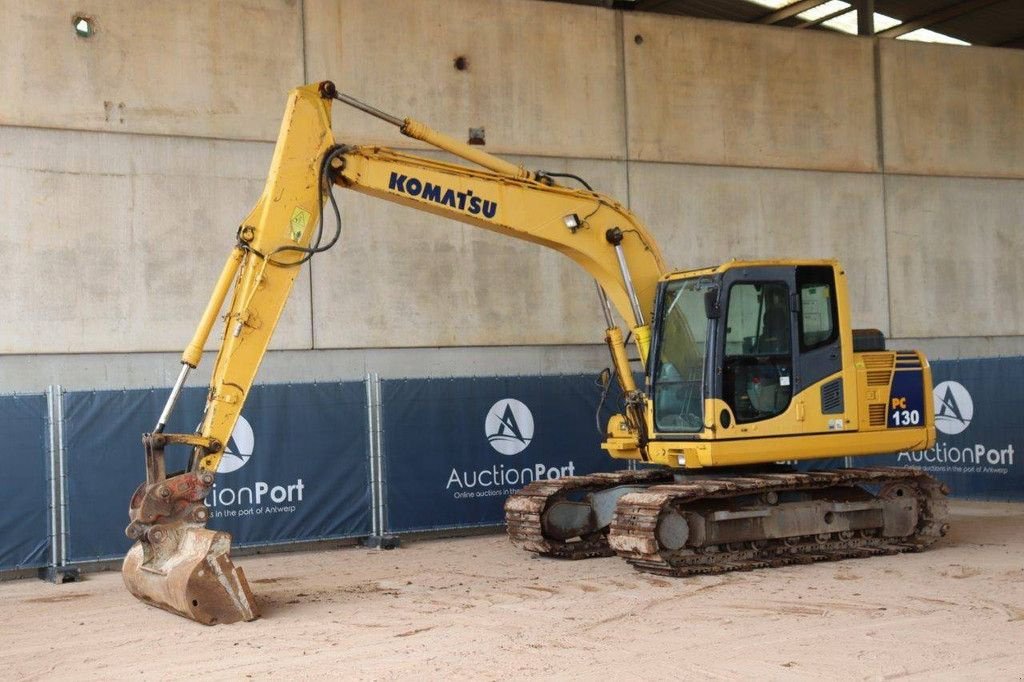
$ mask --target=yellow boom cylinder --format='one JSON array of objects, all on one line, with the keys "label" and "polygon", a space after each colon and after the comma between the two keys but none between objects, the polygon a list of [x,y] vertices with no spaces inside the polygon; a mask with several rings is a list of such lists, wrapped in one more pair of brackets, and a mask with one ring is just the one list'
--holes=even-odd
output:
[{"label": "yellow boom cylinder", "polygon": [[606,339],[619,379],[620,385],[625,394],[631,393],[636,391],[636,384],[630,368],[623,337],[622,331],[617,327],[611,327],[606,330]]},{"label": "yellow boom cylinder", "polygon": [[405,135],[444,150],[487,169],[518,179],[527,180],[534,179],[532,173],[521,166],[516,165],[443,134],[414,119],[406,118],[401,128],[401,132]]},{"label": "yellow boom cylinder", "polygon": [[650,326],[645,324],[634,327],[633,332],[640,355],[641,361],[646,364],[650,348],[651,334],[651,330]]},{"label": "yellow boom cylinder", "polygon": [[192,339],[183,353],[182,362],[194,368],[199,364],[204,346],[219,312],[220,312],[229,289],[238,271],[244,252],[241,247],[236,246],[231,252],[216,283],[215,288]]}]

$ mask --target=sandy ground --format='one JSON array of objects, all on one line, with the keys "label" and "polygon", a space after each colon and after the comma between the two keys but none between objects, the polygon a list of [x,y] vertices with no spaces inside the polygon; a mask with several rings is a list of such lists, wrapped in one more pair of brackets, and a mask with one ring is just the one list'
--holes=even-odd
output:
[{"label": "sandy ground", "polygon": [[81,583],[56,586],[32,579],[0,583],[0,679],[116,679],[138,674],[157,680],[199,674],[205,679],[271,678],[410,679],[471,678],[624,679],[713,678],[839,678],[843,679],[948,678],[1024,679],[1024,506],[955,503],[952,534],[930,552],[676,580],[641,574],[614,557],[574,563],[536,558],[512,548],[503,536],[421,541],[392,552],[353,548],[241,558],[265,615],[251,624],[205,627],[135,602],[125,591],[118,572],[91,574]]}]

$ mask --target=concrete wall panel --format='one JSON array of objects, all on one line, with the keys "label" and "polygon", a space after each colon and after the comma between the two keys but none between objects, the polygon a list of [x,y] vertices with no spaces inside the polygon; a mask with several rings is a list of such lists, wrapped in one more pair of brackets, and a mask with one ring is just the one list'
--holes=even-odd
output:
[{"label": "concrete wall panel", "polygon": [[[486,149],[506,153],[616,159],[624,157],[624,126],[621,53],[615,13],[600,9],[545,2],[458,0],[306,0],[307,70],[309,80],[334,79],[339,89],[395,115],[415,118],[460,140],[467,140],[469,127],[485,127]],[[364,114],[338,104],[334,123],[340,142],[415,146],[415,142],[403,141],[395,129]],[[467,69],[457,71],[453,61],[461,55],[467,59]]]},{"label": "concrete wall panel", "polygon": [[[0,0],[0,23],[5,29],[0,45],[1,123],[12,125],[261,140],[275,140],[288,91],[303,82],[301,4],[298,0],[186,0],[128,3],[121,0],[22,2],[15,0]],[[93,18],[97,30],[89,39],[76,36],[71,19],[79,12]]]},{"label": "concrete wall panel", "polygon": [[[259,197],[272,151],[270,144],[0,127],[0,216],[0,253],[5,254],[5,284],[0,289],[0,353],[113,352],[179,350],[188,342],[234,240],[235,229]],[[276,336],[275,347],[308,348],[311,343],[308,275],[303,274]]]},{"label": "concrete wall panel", "polygon": [[882,40],[881,45],[881,72],[886,171],[896,173],[1024,178],[1024,52],[1018,50],[960,47]]},{"label": "concrete wall panel", "polygon": [[630,165],[630,191],[633,211],[643,219],[661,244],[670,268],[681,269],[715,265],[730,259],[775,258],[838,258],[847,272],[854,326],[888,329],[883,211],[880,179],[878,175],[727,168],[664,164],[636,163]]},{"label": "concrete wall panel", "polygon": [[[313,260],[315,348],[340,348],[593,343],[602,340],[604,324],[592,280],[581,267],[553,250],[359,194],[337,190],[345,232],[339,246]],[[573,172],[587,179],[595,188],[619,199],[626,196],[625,168],[623,163],[608,161],[577,161],[508,157],[531,168]]]},{"label": "concrete wall panel", "polygon": [[1021,336],[1024,325],[1024,273],[1020,261],[1024,246],[1024,181],[898,176],[885,177],[889,267],[894,335],[909,337],[976,337],[1006,335]]},{"label": "concrete wall panel", "polygon": [[623,20],[630,159],[728,165],[858,171],[878,169],[871,40],[821,33],[628,12]]}]

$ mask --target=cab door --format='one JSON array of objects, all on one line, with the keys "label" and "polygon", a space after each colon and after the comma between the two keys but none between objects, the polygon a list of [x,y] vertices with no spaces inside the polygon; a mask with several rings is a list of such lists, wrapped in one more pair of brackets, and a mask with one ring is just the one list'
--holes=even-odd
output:
[{"label": "cab door", "polygon": [[[794,395],[799,390],[796,351],[798,347],[795,293],[796,289],[795,268],[790,266],[757,266],[730,270],[723,278],[724,313],[718,336],[717,355],[720,361],[716,391],[732,412],[732,420],[739,429],[729,429],[732,436],[793,433],[793,426],[787,423],[774,426],[768,422],[789,410]],[[747,426],[766,421],[755,429]]]},{"label": "cab door", "polygon": [[841,375],[825,381],[842,370],[842,354],[835,275],[833,268],[827,265],[797,266],[795,270],[796,292],[795,298],[796,310],[796,361],[794,386],[797,391],[816,386],[813,396],[809,394],[804,398],[809,410],[805,422],[805,432],[837,431],[843,429],[846,403]]},{"label": "cab door", "polygon": [[[841,335],[839,327],[837,294],[834,270],[830,265],[775,265],[738,268],[726,272],[722,280],[722,298],[725,306],[716,339],[717,379],[714,387],[715,395],[727,404],[732,415],[718,415],[726,437],[768,436],[844,430],[845,400],[843,392]],[[734,422],[738,428],[730,428],[725,422]]]}]

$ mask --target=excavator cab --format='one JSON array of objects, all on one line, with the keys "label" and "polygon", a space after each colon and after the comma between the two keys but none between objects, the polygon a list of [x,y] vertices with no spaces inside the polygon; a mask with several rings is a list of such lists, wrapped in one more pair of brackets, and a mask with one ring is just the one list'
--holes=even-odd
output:
[{"label": "excavator cab", "polygon": [[[923,417],[904,427],[901,417],[889,418],[890,381],[899,378],[901,398],[913,395],[911,410],[926,416],[932,378],[925,359],[917,352],[892,353],[860,342],[866,337],[851,328],[844,271],[835,260],[732,262],[717,267],[669,274],[660,281],[654,304],[651,347],[647,369],[649,396],[647,453],[636,450],[639,458],[675,467],[728,466],[877,451],[921,448],[934,439],[934,432]],[[885,372],[870,374],[874,385],[868,386],[868,366],[885,367]],[[864,436],[866,430],[879,432],[870,443]]]},{"label": "excavator cab", "polygon": [[703,430],[703,388],[725,404],[717,418],[722,428],[768,420],[783,414],[802,388],[841,371],[842,363],[834,271],[828,264],[818,265],[766,265],[728,268],[725,272],[665,281],[656,304],[661,309],[655,323],[652,383],[654,387],[655,431],[666,433],[696,433]]}]

